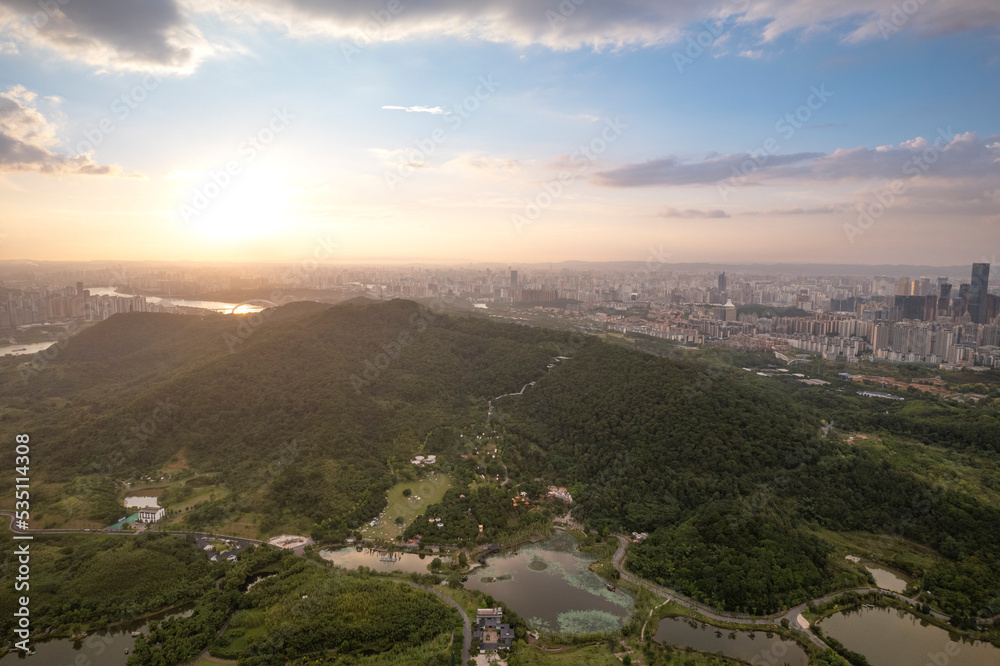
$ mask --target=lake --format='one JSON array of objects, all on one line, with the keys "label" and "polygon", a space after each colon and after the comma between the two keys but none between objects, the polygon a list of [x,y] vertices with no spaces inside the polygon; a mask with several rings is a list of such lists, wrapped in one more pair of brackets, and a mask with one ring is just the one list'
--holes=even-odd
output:
[{"label": "lake", "polygon": [[710,653],[720,653],[726,656],[745,660],[753,664],[804,666],[808,665],[808,654],[795,642],[773,633],[770,639],[765,632],[757,630],[752,637],[749,631],[734,631],[723,629],[685,618],[666,618],[661,620],[654,635],[654,640],[664,643]]},{"label": "lake", "polygon": [[489,557],[486,566],[471,573],[464,587],[484,592],[505,603],[528,622],[533,628],[570,634],[617,631],[634,607],[634,595],[625,591],[610,592],[606,587],[607,581],[587,568],[594,558],[576,550],[577,541],[563,530],[554,530],[550,538],[540,542],[519,547],[516,552]]},{"label": "lake", "polygon": [[65,638],[32,644],[37,652],[29,656],[20,651],[12,651],[0,659],[0,664],[6,665],[18,663],[42,666],[125,666],[136,641],[131,635],[134,630],[148,636],[148,622],[152,620],[163,620],[175,617],[188,617],[194,612],[192,608],[180,612],[176,610],[159,613],[143,620],[139,620],[118,626],[111,630],[94,631],[78,642]]},{"label": "lake", "polygon": [[976,666],[995,666],[1000,663],[1000,649],[983,642],[966,642],[955,634],[925,623],[911,614],[896,609],[872,608],[840,613],[821,621],[820,625],[825,633],[837,639],[849,649],[864,655],[875,666]]}]

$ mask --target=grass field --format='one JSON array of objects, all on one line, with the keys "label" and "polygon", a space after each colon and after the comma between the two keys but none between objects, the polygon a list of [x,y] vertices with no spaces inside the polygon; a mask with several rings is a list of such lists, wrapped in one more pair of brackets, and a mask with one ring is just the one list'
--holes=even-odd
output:
[{"label": "grass field", "polygon": [[529,646],[527,650],[523,650],[512,656],[509,661],[509,666],[613,666],[622,664],[605,644],[591,646],[570,648],[559,652],[545,652],[534,646]]},{"label": "grass field", "polygon": [[[431,504],[439,502],[452,482],[447,475],[433,473],[429,479],[425,478],[414,481],[396,483],[388,492],[388,505],[378,526],[374,527],[363,527],[362,534],[367,538],[392,540],[403,533],[405,526],[409,524]],[[401,516],[405,521],[403,525],[395,525],[396,516]],[[403,492],[408,487],[412,492],[411,497],[404,497]]]}]

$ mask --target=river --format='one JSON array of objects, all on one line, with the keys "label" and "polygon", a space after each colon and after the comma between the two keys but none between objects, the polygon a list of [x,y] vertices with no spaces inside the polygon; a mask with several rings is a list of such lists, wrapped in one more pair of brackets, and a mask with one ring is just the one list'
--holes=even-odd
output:
[{"label": "river", "polygon": [[820,625],[825,633],[837,639],[849,649],[862,654],[875,666],[995,666],[1000,663],[1000,649],[982,641],[969,642],[952,633],[924,622],[912,615],[901,610],[886,608],[865,608],[834,615],[821,621]]},{"label": "river", "polygon": [[[147,303],[161,303],[165,305],[181,306],[205,309],[220,312],[228,313],[239,304],[213,301],[191,300],[172,298],[168,298],[146,295]],[[104,288],[93,288],[89,289],[92,296],[131,296],[131,294],[120,293],[116,292],[114,286]],[[265,308],[260,305],[240,305],[237,310],[237,314],[245,314],[259,312]]]}]

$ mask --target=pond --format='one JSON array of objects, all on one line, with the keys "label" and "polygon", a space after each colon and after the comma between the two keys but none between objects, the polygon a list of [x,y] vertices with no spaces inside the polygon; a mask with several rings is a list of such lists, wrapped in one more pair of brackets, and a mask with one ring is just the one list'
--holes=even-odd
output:
[{"label": "pond", "polygon": [[19,650],[11,652],[0,659],[0,664],[4,665],[20,663],[43,666],[75,666],[79,665],[104,666],[125,666],[134,646],[135,640],[131,633],[137,631],[148,636],[148,622],[152,620],[164,620],[177,617],[189,617],[193,612],[193,608],[182,611],[174,610],[158,613],[148,618],[116,626],[110,630],[102,630],[93,632],[81,640],[76,641],[66,638],[36,643],[31,646],[37,651],[32,655],[26,655]]},{"label": "pond", "polygon": [[484,592],[505,603],[527,621],[532,628],[571,634],[617,631],[633,609],[635,598],[630,592],[620,590],[613,592],[607,589],[607,581],[587,568],[594,558],[576,550],[577,541],[563,530],[555,530],[550,538],[537,543],[521,546],[516,552],[489,557],[486,566],[471,573],[464,587]]},{"label": "pond", "polygon": [[710,653],[720,653],[728,657],[742,659],[753,664],[804,666],[808,665],[808,655],[796,642],[776,634],[768,638],[766,632],[758,630],[752,634],[748,631],[733,631],[716,627],[685,618],[667,618],[661,620],[654,635],[655,641]]},{"label": "pond", "polygon": [[837,639],[849,649],[864,655],[875,666],[995,666],[1000,663],[1000,649],[980,641],[969,642],[952,633],[926,623],[907,612],[888,608],[867,608],[854,611],[846,611],[822,620],[820,625],[825,633]]},{"label": "pond", "polygon": [[[336,566],[347,569],[356,569],[360,566],[364,566],[378,572],[420,573],[425,574],[430,572],[428,567],[434,557],[429,555],[422,557],[413,553],[395,553],[391,555],[368,548],[358,552],[355,547],[347,547],[336,550],[321,550],[319,554],[323,558],[331,562]],[[442,562],[446,564],[450,559],[443,557]]]},{"label": "pond", "polygon": [[868,563],[863,563],[864,568],[870,572],[875,580],[876,586],[885,589],[900,593],[904,592],[908,582],[902,573],[892,570],[887,569],[880,565]]}]

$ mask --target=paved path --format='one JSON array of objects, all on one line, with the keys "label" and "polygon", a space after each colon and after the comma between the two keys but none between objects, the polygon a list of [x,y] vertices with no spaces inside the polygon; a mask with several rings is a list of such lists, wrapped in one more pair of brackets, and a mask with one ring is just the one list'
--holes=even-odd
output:
[{"label": "paved path", "polygon": [[[780,623],[782,619],[787,619],[791,628],[800,628],[797,617],[805,611],[810,603],[821,604],[851,592],[861,593],[878,592],[883,595],[891,596],[919,607],[922,603],[898,593],[881,588],[864,587],[838,591],[818,598],[808,603],[804,603],[782,612],[764,616],[751,616],[743,614],[719,611],[690,599],[674,591],[632,574],[624,569],[624,562],[629,542],[625,536],[617,535],[619,546],[612,559],[613,566],[620,574],[623,579],[653,592],[658,595],[701,614],[708,618],[731,623],[751,625]],[[804,635],[817,646],[825,650],[828,646],[811,631],[803,630]],[[951,618],[947,615],[931,610],[930,615],[937,619],[947,621]]]}]

